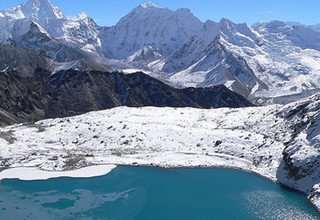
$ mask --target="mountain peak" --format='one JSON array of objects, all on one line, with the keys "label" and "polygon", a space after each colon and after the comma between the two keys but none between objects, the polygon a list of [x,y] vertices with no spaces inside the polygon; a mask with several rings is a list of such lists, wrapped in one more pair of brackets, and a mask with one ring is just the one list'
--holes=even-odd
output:
[{"label": "mountain peak", "polygon": [[138,7],[146,9],[147,8],[157,8],[157,6],[153,3],[150,1],[148,2],[146,2],[139,5]]},{"label": "mountain peak", "polygon": [[225,25],[231,25],[232,26],[236,24],[234,23],[230,20],[226,18],[222,18],[219,22],[220,24]]},{"label": "mountain peak", "polygon": [[79,14],[75,17],[76,19],[77,20],[81,20],[89,18],[89,16],[87,12],[83,12]]},{"label": "mountain peak", "polygon": [[194,16],[192,11],[190,9],[186,8],[180,8],[176,10],[176,13],[188,15],[190,15]]},{"label": "mountain peak", "polygon": [[150,2],[146,2],[139,5],[132,9],[130,14],[132,13],[135,14],[140,14],[149,13],[149,12],[157,9],[161,9],[158,6],[153,3],[149,1]]},{"label": "mountain peak", "polygon": [[39,4],[37,5],[44,3],[52,4],[50,2],[50,0],[29,0],[24,4]]},{"label": "mountain peak", "polygon": [[30,0],[21,6],[21,9],[25,17],[37,20],[42,20],[59,19],[65,17],[61,11],[56,7],[53,6],[49,0]]}]

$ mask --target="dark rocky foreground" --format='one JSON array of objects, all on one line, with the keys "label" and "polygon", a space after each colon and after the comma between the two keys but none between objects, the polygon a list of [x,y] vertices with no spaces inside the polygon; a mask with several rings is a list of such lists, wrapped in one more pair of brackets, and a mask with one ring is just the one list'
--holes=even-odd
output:
[{"label": "dark rocky foreground", "polygon": [[5,125],[15,123],[34,121],[46,118],[63,117],[85,113],[91,111],[101,110],[119,106],[140,107],[146,106],[167,107],[184,107],[207,108],[231,107],[233,108],[251,106],[253,105],[240,95],[233,92],[222,86],[203,88],[199,88],[175,89],[161,82],[142,73],[138,73],[127,75],[117,72],[82,71],[70,70],[61,71],[53,75],[51,73],[40,68],[37,68],[33,75],[26,75],[17,71],[4,72],[0,73],[0,124]]}]

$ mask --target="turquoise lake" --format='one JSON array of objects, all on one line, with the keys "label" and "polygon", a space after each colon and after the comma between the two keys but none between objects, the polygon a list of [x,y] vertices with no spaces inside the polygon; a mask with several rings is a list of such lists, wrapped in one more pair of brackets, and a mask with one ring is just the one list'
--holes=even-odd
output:
[{"label": "turquoise lake", "polygon": [[187,219],[193,220],[208,219],[243,219],[247,220],[254,219],[277,219],[281,220],[292,219],[302,220],[307,219],[320,219],[320,215],[312,205],[302,195],[283,189],[278,185],[264,178],[257,175],[236,170],[219,168],[204,169],[200,168],[189,168],[169,169],[119,166],[107,175],[93,178],[60,178],[43,181],[2,180],[0,190],[0,220],[31,219],[125,219],[150,220]]}]

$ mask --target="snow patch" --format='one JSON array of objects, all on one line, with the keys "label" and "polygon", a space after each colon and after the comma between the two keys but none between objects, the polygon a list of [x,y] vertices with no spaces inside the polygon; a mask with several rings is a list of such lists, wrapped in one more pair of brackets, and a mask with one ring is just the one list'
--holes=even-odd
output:
[{"label": "snow patch", "polygon": [[13,168],[0,172],[0,180],[7,179],[33,180],[45,180],[55,178],[64,177],[83,178],[87,178],[101,176],[105,175],[112,171],[117,166],[113,165],[100,165],[98,166],[94,166],[86,167],[81,169],[69,171],[59,171],[61,172],[47,171],[41,170],[37,168],[33,167],[25,167]]}]

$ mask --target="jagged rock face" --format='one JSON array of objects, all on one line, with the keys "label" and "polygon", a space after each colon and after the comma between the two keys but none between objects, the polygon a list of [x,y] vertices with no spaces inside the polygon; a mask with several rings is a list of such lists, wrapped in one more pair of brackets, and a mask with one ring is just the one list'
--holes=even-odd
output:
[{"label": "jagged rock face", "polygon": [[55,61],[60,62],[68,62],[77,60],[81,59],[85,57],[85,55],[79,51],[70,47],[64,45],[56,40],[50,38],[47,33],[43,30],[41,30],[39,26],[35,23],[31,22],[29,31],[18,38],[17,43],[21,47],[37,51],[42,54],[44,54],[49,58]]},{"label": "jagged rock face", "polygon": [[[6,72],[8,73],[1,72],[0,75],[0,124],[3,125],[23,122],[28,121],[34,121],[38,120],[43,119],[45,115],[44,108],[46,105],[48,98],[48,92],[47,87],[44,82],[42,84],[43,75],[35,76],[27,76],[16,71]],[[41,73],[46,75],[46,72]]]},{"label": "jagged rock face", "polygon": [[34,70],[38,67],[45,68],[49,65],[46,59],[42,56],[32,51],[28,50],[12,45],[0,45],[0,71],[5,72],[15,69],[19,72],[20,72],[26,75],[32,75]]},{"label": "jagged rock face", "polygon": [[320,106],[320,95],[316,95],[311,98],[302,101],[282,109],[280,113],[281,117],[285,118],[288,124],[288,128],[292,131],[290,140],[286,143],[287,147],[283,152],[284,162],[279,180],[284,182],[287,185],[297,188],[297,186],[303,187],[310,192],[314,185],[318,184],[317,179],[320,172],[320,116],[319,112]]},{"label": "jagged rock face", "polygon": [[2,115],[2,124],[7,124],[37,120],[45,118],[70,116],[85,113],[91,111],[101,110],[119,106],[142,107],[142,106],[177,107],[214,108],[223,107],[240,107],[251,106],[251,103],[241,96],[229,90],[223,86],[197,89],[193,88],[180,90],[171,87],[142,73],[127,75],[120,73],[110,73],[95,71],[88,72],[71,70],[61,71],[53,75],[47,71],[37,69],[34,75],[26,76],[15,71],[0,74],[1,79],[0,92]]},{"label": "jagged rock face", "polygon": [[163,58],[162,57],[162,56],[156,49],[151,46],[145,46],[140,50],[136,52],[131,56],[128,57],[126,61],[130,64],[134,65],[134,66],[139,68],[143,68],[151,62],[155,60]]},{"label": "jagged rock face", "polygon": [[[107,63],[101,64],[99,60],[87,57],[85,54],[64,45],[48,39],[44,36],[41,38],[37,38],[36,43],[29,44],[28,40],[30,40],[29,35],[24,35],[19,44],[28,43],[24,46],[30,48],[29,50],[17,45],[17,41],[10,44],[0,45],[0,72],[8,72],[12,70],[16,70],[22,74],[31,76],[37,67],[47,70],[54,74],[56,72],[65,69],[74,69],[89,70],[110,71],[111,69]],[[65,62],[59,62],[59,60],[67,61]]]}]

